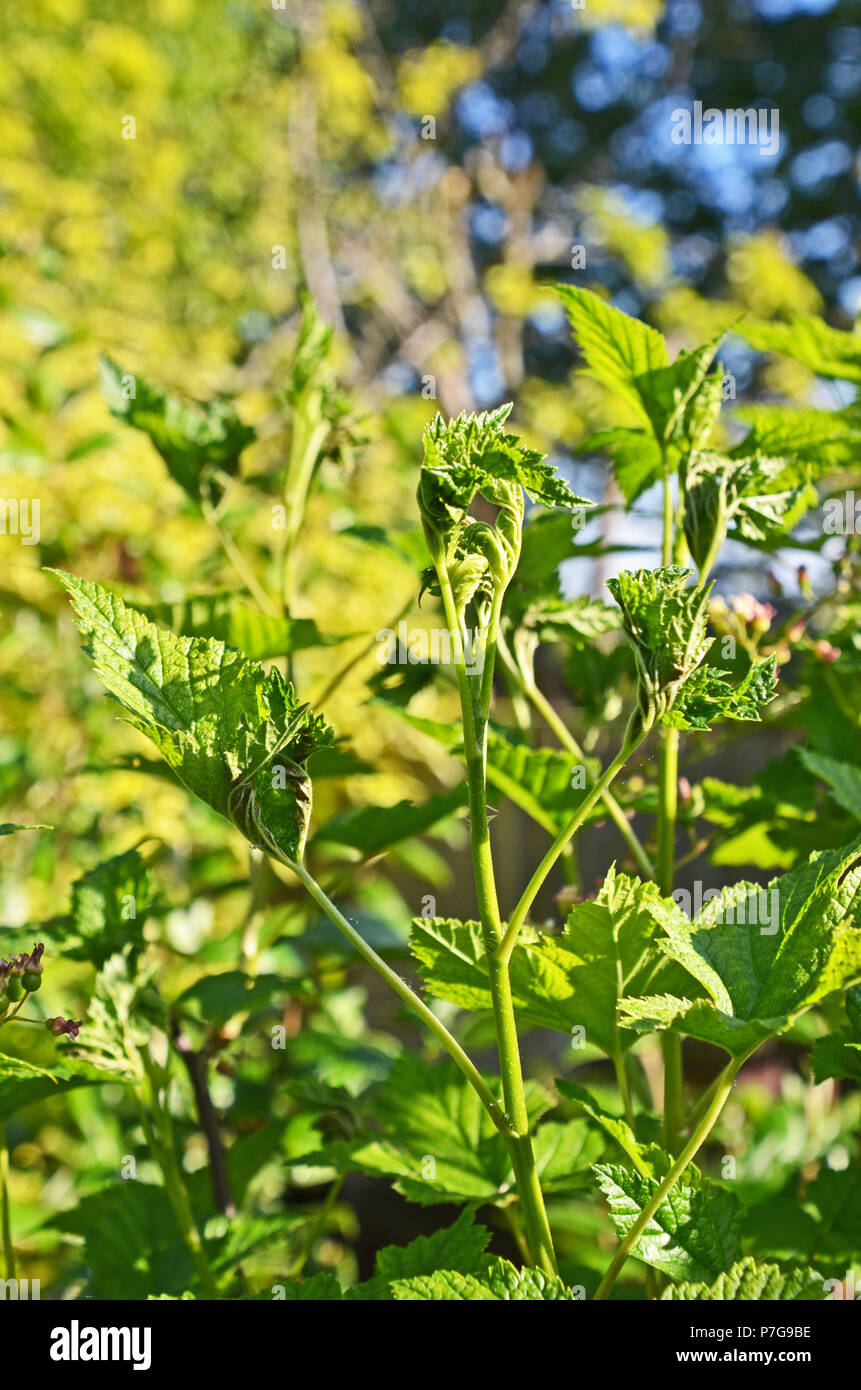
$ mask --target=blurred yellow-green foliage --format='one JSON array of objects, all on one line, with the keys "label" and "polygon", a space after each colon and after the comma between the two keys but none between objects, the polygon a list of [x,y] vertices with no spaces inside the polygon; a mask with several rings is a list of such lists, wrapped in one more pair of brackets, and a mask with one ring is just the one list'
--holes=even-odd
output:
[{"label": "blurred yellow-green foliage", "polygon": [[[116,764],[149,746],[119,719],[83,657],[65,601],[42,567],[55,566],[160,603],[243,584],[230,544],[267,594],[280,603],[282,544],[272,513],[294,434],[286,395],[304,290],[335,329],[333,362],[359,436],[351,467],[329,458],[320,467],[300,540],[295,618],[312,617],[332,644],[296,653],[292,672],[302,697],[312,700],[353,657],[357,662],[325,703],[325,713],[365,767],[350,779],[321,778],[314,791],[320,819],[353,804],[389,805],[448,787],[458,775],[453,760],[427,737],[367,704],[367,680],[378,672],[374,636],[406,612],[412,628],[432,623],[413,560],[352,533],[350,528],[413,529],[420,430],[431,414],[516,399],[515,424],[537,448],[570,451],[593,430],[629,421],[606,390],[579,374],[551,286],[571,274],[571,248],[583,242],[597,287],[660,326],[675,351],[707,340],[746,313],[784,318],[834,307],[811,257],[803,264],[779,217],[722,219],[711,205],[692,228],[637,198],[636,159],[617,160],[607,111],[575,98],[578,76],[613,42],[643,61],[663,45],[668,75],[685,70],[688,36],[663,32],[660,0],[589,0],[584,9],[475,3],[462,18],[430,5],[389,6],[337,0],[272,5],[246,0],[35,0],[0,9],[0,497],[40,502],[40,544],[0,535],[0,787],[6,820],[53,826],[3,840],[0,925],[19,929],[65,911],[72,882],[99,860],[140,843],[160,845],[165,991],[174,998],[190,980],[189,953],[249,930],[242,887],[250,866],[247,844],[174,784]],[[100,353],[144,379],[198,400],[226,392],[256,434],[215,528],[172,480],[148,439],[112,418],[97,385]],[[50,1203],[67,1204],[73,1173],[114,1171],[125,1151],[112,1106],[80,1090],[22,1135],[13,1153],[16,1222],[34,1272],[56,1272],[56,1240],[38,1232],[45,1181],[56,1180]],[[815,389],[811,372],[781,358],[748,375],[747,391],[804,402]],[[359,993],[346,991],[325,1023],[338,1038],[365,1037]],[[85,966],[55,966],[45,1006],[85,996]],[[722,15],[701,19],[720,68],[736,74],[735,40]],[[806,1162],[856,1120],[849,1113],[827,1127],[820,1117],[797,1143]],[[452,884],[449,862],[417,847],[392,856],[397,869],[430,862],[441,886]],[[414,708],[439,720],[454,718],[453,693],[424,694]],[[371,885],[381,916],[412,911],[393,887]],[[191,860],[201,881],[234,885],[210,896],[188,894]],[[534,24],[544,66],[525,53],[520,23]],[[183,1148],[187,1172],[204,1166],[196,1130]],[[291,1160],[314,1147],[294,1116]],[[324,985],[345,983],[338,959],[319,968]],[[351,1276],[350,1257],[338,1243],[330,1262]],[[800,1113],[789,1091],[779,1102],[790,1126]],[[464,917],[474,912],[470,890],[456,883]],[[450,850],[462,846],[462,828],[442,831]],[[511,137],[530,128],[524,155]],[[678,248],[700,258],[690,274]],[[353,1218],[340,1214],[344,1244]]]}]

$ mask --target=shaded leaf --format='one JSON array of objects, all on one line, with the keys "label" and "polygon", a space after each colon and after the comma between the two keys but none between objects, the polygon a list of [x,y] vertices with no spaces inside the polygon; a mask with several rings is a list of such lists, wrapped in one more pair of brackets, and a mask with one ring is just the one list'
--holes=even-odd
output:
[{"label": "shaded leaf", "polygon": [[4,1123],[24,1107],[61,1094],[77,1087],[104,1083],[115,1079],[112,1075],[86,1062],[73,1057],[58,1056],[50,1067],[41,1067],[17,1058],[0,1055],[0,1123]]},{"label": "shaded leaf", "polygon": [[241,422],[232,403],[223,397],[204,403],[188,401],[147,383],[139,376],[131,377],[107,357],[100,358],[101,387],[107,406],[113,415],[147,434],[174,479],[195,502],[207,495],[217,503],[223,490],[224,477],[236,476],[240,454],[255,438],[255,431]]},{"label": "shaded leaf", "polygon": [[292,619],[286,616],[265,614],[244,599],[239,592],[223,590],[212,594],[192,595],[177,603],[140,604],[139,610],[152,620],[183,636],[211,638],[236,648],[249,658],[260,661],[327,644],[335,639],[323,639],[312,619]]},{"label": "shaded leaf", "polygon": [[371,806],[352,808],[337,815],[321,826],[314,836],[314,844],[331,843],[354,850],[364,859],[380,854],[401,841],[421,834],[452,815],[466,803],[466,788],[461,784],[448,792],[432,796],[420,804],[403,801],[392,807]]}]

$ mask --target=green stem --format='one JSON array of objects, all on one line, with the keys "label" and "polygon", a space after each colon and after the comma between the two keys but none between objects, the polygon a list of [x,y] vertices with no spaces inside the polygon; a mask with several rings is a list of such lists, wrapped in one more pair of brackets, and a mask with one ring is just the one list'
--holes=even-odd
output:
[{"label": "green stem", "polygon": [[566,825],[556,837],[533,874],[511,917],[498,953],[501,959],[507,963],[515,947],[519,933],[531,906],[545,880],[565,847],[584,821],[593,807],[642,741],[644,734],[632,735],[629,730],[618,753],[588,793]]},{"label": "green stem", "polygon": [[[658,782],[657,847],[657,882],[662,894],[669,897],[673,892],[675,873],[675,844],[678,797],[678,764],[679,734],[677,730],[663,726],[660,731]],[[684,1122],[684,1089],[682,1043],[678,1034],[667,1031],[660,1036],[664,1070],[663,1135],[665,1147],[670,1154],[676,1153]],[[669,477],[664,479],[663,565],[668,566],[672,562],[674,544],[673,511]]]},{"label": "green stem", "polygon": [[214,531],[226,555],[236,572],[262,612],[269,616],[274,616],[276,611],[270,599],[261,586],[244,556],[229,534],[224,530],[209,503],[203,501],[201,505],[204,518]]},{"label": "green stem", "polygon": [[331,429],[328,421],[320,420],[307,436],[295,424],[285,483],[285,501],[286,519],[283,557],[282,589],[284,612],[291,616],[296,597],[295,546],[302,528],[310,489],[320,452]]},{"label": "green stem", "polygon": [[[365,638],[361,647],[344,665],[337,669],[320,690],[310,701],[312,708],[318,710],[339,686],[346,677],[373,647],[377,640],[377,635],[374,633]],[[393,620],[388,630],[396,632],[399,624],[413,606],[414,599],[412,595]]]},{"label": "green stem", "polygon": [[317,1239],[324,1229],[329,1216],[340,1194],[346,1175],[342,1173],[332,1182],[316,1216],[311,1222],[299,1257],[289,1276],[293,1280],[297,1279],[302,1272],[312,1252]]},{"label": "green stem", "polygon": [[14,1249],[11,1233],[10,1208],[8,1185],[9,1169],[9,1155],[5,1123],[0,1128],[0,1206],[2,1206],[2,1235],[5,1265],[5,1278],[14,1280],[16,1276],[16,1269]]},{"label": "green stem", "polygon": [[485,769],[487,721],[502,595],[495,595],[487,633],[483,667],[475,696],[465,665],[456,607],[444,556],[438,556],[436,566],[445,613],[455,649],[455,666],[461,705],[470,820],[470,834],[475,885],[483,934],[505,1109],[515,1133],[508,1140],[532,1261],[550,1275],[557,1272],[556,1258],[534,1156],[524,1089],[521,1059],[509,975],[509,958],[499,953],[502,930],[493,867],[487,812]]},{"label": "green stem", "polygon": [[671,1191],[706,1140],[718,1118],[731,1092],[733,1084],[743,1058],[731,1060],[721,1075],[720,1082],[716,1088],[711,1103],[693,1132],[690,1139],[622,1241],[595,1295],[596,1300],[607,1300],[618,1275],[643,1232],[667,1195]]},{"label": "green stem", "polygon": [[616,1044],[613,1055],[613,1063],[618,1087],[623,1101],[625,1117],[628,1125],[633,1131],[634,1125],[634,1116],[631,1092],[626,1066],[625,1056],[620,1044],[618,1026],[615,1026],[615,1032]]},{"label": "green stem", "polygon": [[[499,649],[513,678],[536,710],[541,715],[560,743],[585,767],[587,757],[578,742],[559,715],[535,683],[518,667],[500,638]],[[605,791],[601,798],[610,817],[618,829],[641,871],[650,879],[655,878],[655,867],[620,805],[611,792]]]},{"label": "green stem", "polygon": [[471,1060],[437,1017],[406,983],[364,940],[303,865],[283,854],[275,843],[268,840],[266,847],[271,856],[289,868],[299,879],[311,897],[353,946],[361,957],[384,979],[403,1001],[427,1026],[451,1057],[478,1095],[498,1130],[508,1141],[512,1136],[512,1127],[502,1109]]},{"label": "green stem", "polygon": [[168,1197],[180,1231],[207,1297],[211,1300],[218,1300],[220,1295],[199,1230],[194,1217],[176,1157],[169,1117],[160,1102],[151,1060],[143,1049],[139,1049],[148,1101],[155,1123],[155,1130],[146,1116],[144,1106],[140,1106],[148,1142],[159,1163]]}]

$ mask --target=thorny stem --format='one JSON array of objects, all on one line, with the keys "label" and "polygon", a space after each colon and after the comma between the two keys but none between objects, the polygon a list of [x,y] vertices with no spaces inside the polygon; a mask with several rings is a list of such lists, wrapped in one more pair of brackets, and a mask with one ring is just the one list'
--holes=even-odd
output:
[{"label": "thorny stem", "polygon": [[502,933],[488,827],[485,774],[487,722],[502,595],[494,598],[484,654],[484,663],[475,698],[465,662],[454,596],[443,554],[434,558],[446,617],[455,650],[455,666],[461,704],[474,878],[485,949],[505,1108],[514,1131],[508,1142],[533,1263],[547,1273],[557,1274],[556,1258],[534,1157],[525,1097],[520,1052],[510,983],[508,958],[498,954]]},{"label": "thorny stem", "polygon": [[556,837],[533,874],[511,917],[498,953],[504,961],[508,961],[515,947],[519,933],[533,902],[549,873],[570,840],[583,823],[591,810],[642,741],[644,734],[631,734],[629,724],[629,730],[618,753],[588,793],[574,814]]},{"label": "thorny stem", "polygon": [[596,1292],[595,1300],[607,1300],[619,1273],[643,1232],[667,1195],[676,1184],[707,1138],[715,1124],[730,1094],[738,1071],[744,1058],[733,1058],[721,1074],[710,1104],[695,1128],[690,1139],[633,1224],[622,1241]]}]

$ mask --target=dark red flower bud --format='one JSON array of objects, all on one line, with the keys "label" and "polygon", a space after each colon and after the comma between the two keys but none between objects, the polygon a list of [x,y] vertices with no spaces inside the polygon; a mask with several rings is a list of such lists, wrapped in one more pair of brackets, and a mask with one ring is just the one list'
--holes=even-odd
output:
[{"label": "dark red flower bud", "polygon": [[76,1039],[83,1022],[79,1021],[68,1020],[59,1016],[45,1020],[45,1026],[52,1035],[57,1036],[67,1035],[73,1039]]}]

